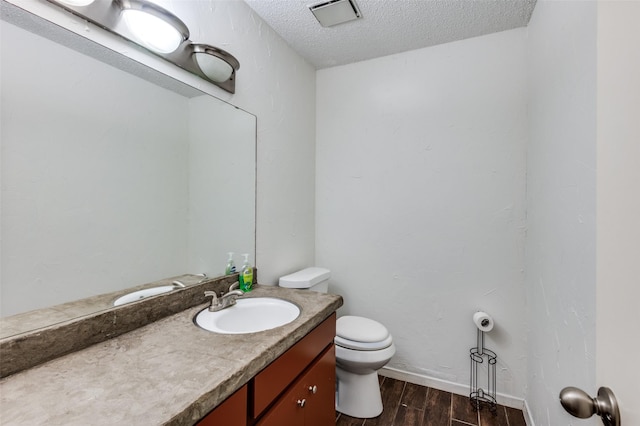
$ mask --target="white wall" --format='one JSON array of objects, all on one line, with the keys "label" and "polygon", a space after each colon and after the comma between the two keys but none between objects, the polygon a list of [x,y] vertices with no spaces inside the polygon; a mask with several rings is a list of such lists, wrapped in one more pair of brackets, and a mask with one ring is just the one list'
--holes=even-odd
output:
[{"label": "white wall", "polygon": [[524,261],[526,104],[525,29],[519,29],[319,71],[317,75],[317,108],[316,264],[332,269],[332,290],[345,296],[345,305],[340,314],[358,314],[379,320],[390,329],[398,350],[389,365],[394,368],[461,384],[469,384],[469,348],[475,345],[475,330],[471,318],[476,309],[486,310],[495,317],[496,327],[487,337],[486,346],[498,352],[498,392],[523,398],[525,390],[526,338],[523,275]]},{"label": "white wall", "polygon": [[[528,324],[527,379],[528,385],[527,400],[535,425],[554,425],[567,424],[576,420],[563,410],[558,401],[558,393],[566,386],[576,386],[595,394],[595,262],[596,90],[596,2],[568,2],[538,1],[528,28],[527,58],[528,62],[529,136],[527,155],[527,212],[528,226],[526,252],[526,271]],[[600,424],[600,419],[592,418],[579,424]]]},{"label": "white wall", "polygon": [[156,1],[182,19],[190,29],[192,40],[215,45],[232,53],[240,62],[235,95],[230,94],[102,31],[89,28],[76,17],[54,10],[46,0],[8,0],[9,2],[120,52],[244,109],[257,116],[257,213],[256,264],[259,269],[259,281],[265,284],[276,284],[278,277],[314,262],[315,178],[315,70],[297,54],[241,0]]}]

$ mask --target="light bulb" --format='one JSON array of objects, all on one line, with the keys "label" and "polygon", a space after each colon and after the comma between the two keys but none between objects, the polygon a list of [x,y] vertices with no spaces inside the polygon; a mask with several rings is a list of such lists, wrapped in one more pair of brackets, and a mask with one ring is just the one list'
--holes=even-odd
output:
[{"label": "light bulb", "polygon": [[227,52],[217,47],[205,44],[196,44],[189,45],[192,51],[193,58],[199,68],[207,79],[215,83],[223,83],[228,81],[232,78],[234,71],[239,69],[240,65],[237,59]]},{"label": "light bulb", "polygon": [[176,50],[184,40],[181,32],[169,23],[160,18],[140,10],[130,9],[126,9],[122,11],[126,23],[133,36],[142,44],[146,47],[158,53],[170,53]]},{"label": "light bulb", "polygon": [[222,59],[210,54],[202,52],[204,53],[194,53],[196,62],[203,73],[211,80],[217,82],[223,82],[228,80],[231,76],[234,68],[228,63]]}]

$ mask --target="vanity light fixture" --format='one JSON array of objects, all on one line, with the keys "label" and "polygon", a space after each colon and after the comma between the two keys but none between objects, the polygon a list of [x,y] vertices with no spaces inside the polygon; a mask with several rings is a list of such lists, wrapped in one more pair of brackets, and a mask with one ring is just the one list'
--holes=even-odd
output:
[{"label": "vanity light fixture", "polygon": [[235,71],[239,69],[240,65],[236,58],[224,50],[205,44],[191,44],[193,51],[192,55],[199,68],[205,75],[209,79],[216,82],[221,83],[235,77]]},{"label": "vanity light fixture", "polygon": [[122,9],[121,14],[128,28],[139,43],[153,51],[163,54],[167,54],[175,51],[183,42],[189,38],[189,31],[186,25],[177,17],[165,9],[151,2],[142,0],[116,0]]},{"label": "vanity light fixture", "polygon": [[142,46],[163,59],[231,93],[235,93],[235,75],[240,66],[238,60],[228,52],[211,45],[193,42],[189,39],[190,33],[185,23],[169,11],[149,0],[46,0],[57,6],[110,32]]}]

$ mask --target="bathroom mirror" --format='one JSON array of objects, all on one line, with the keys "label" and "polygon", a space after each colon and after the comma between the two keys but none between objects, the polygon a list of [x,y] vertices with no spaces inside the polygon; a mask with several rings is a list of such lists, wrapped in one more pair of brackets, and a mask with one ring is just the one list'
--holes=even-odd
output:
[{"label": "bathroom mirror", "polygon": [[[256,117],[251,114],[32,15],[14,20],[3,4],[1,44],[1,218],[0,317],[6,317],[132,287],[183,274],[223,275],[228,252],[234,252],[238,264],[246,252],[255,263]],[[97,304],[95,310],[111,308]]]}]

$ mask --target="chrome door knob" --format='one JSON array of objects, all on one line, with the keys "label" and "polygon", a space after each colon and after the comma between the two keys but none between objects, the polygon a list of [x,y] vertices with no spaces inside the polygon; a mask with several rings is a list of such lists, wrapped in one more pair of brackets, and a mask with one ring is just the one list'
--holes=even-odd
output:
[{"label": "chrome door knob", "polygon": [[310,385],[308,389],[312,394],[316,394],[317,392],[317,386],[315,385],[311,386]]},{"label": "chrome door knob", "polygon": [[612,391],[606,387],[601,387],[598,391],[598,396],[595,398],[590,397],[587,393],[580,389],[575,387],[566,387],[560,393],[560,400],[561,404],[566,411],[575,417],[580,418],[588,418],[595,414],[601,416],[604,426],[621,426],[620,413],[616,398]]},{"label": "chrome door knob", "polygon": [[306,403],[306,399],[301,399],[303,400],[297,400],[297,402],[296,402],[299,407],[304,408],[304,407]]}]

